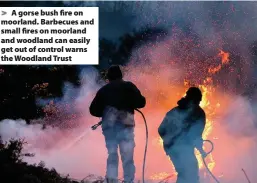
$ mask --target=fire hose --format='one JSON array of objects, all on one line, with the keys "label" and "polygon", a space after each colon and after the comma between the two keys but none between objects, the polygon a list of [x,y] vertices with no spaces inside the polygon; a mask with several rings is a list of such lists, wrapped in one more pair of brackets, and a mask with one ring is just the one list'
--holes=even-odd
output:
[{"label": "fire hose", "polygon": [[143,166],[142,175],[142,179],[143,183],[145,183],[145,173],[144,175],[145,171],[145,167],[146,157],[148,142],[148,128],[146,120],[144,115],[140,110],[136,109],[136,111],[138,111],[142,116],[144,120],[146,132],[146,138],[145,149],[144,153]]},{"label": "fire hose", "polygon": [[204,157],[202,155],[202,160],[204,164],[204,165],[208,172],[214,180],[218,183],[221,183],[219,181],[210,170],[205,160],[205,157],[207,157],[214,149],[214,145],[212,141],[208,140],[202,140],[205,142],[209,142],[211,145],[211,150],[205,154],[207,155]]},{"label": "fire hose", "polygon": [[[142,182],[145,183],[145,167],[146,157],[148,142],[148,129],[146,120],[144,114],[138,109],[134,109],[141,114],[144,120],[146,132],[146,139],[145,148],[143,162],[142,178]],[[91,129],[93,130],[98,129],[96,128],[102,124],[102,121],[100,121],[100,122],[92,126]]]},{"label": "fire hose", "polygon": [[[146,139],[144,155],[143,162],[142,178],[142,182],[145,183],[145,166],[146,158],[148,143],[148,128],[146,120],[144,114],[138,109],[134,109],[141,114],[144,120],[146,132]],[[211,145],[211,150],[208,152],[207,152],[205,157],[202,156],[202,160],[204,164],[204,165],[208,172],[214,180],[218,183],[220,183],[219,181],[210,170],[205,160],[205,159],[214,149],[214,145],[212,141],[208,140],[202,140],[205,142],[209,142]],[[98,129],[96,128],[102,124],[102,121],[100,121],[100,122],[96,124],[91,127],[92,129],[93,130]]]}]

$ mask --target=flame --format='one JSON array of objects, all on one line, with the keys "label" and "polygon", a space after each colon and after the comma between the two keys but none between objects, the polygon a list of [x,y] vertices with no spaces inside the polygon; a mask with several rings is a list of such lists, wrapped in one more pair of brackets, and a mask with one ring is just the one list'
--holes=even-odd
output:
[{"label": "flame", "polygon": [[229,61],[229,53],[225,52],[221,50],[220,49],[220,53],[217,55],[221,56],[222,60],[222,64],[227,64]]},{"label": "flame", "polygon": [[221,70],[222,66],[225,64],[229,63],[229,53],[225,52],[221,50],[220,51],[218,55],[220,58],[221,56],[221,64],[218,65],[218,66],[211,68],[209,68],[208,72],[212,74],[214,74]]},{"label": "flame", "polygon": [[[204,139],[208,139],[208,137],[211,133],[213,128],[213,123],[211,119],[209,118],[211,118],[210,114],[210,110],[209,106],[211,105],[210,101],[208,100],[208,96],[211,94],[212,90],[211,90],[212,88],[207,86],[201,85],[199,85],[199,88],[202,90],[203,98],[200,104],[201,107],[205,110],[207,118],[206,121],[206,125],[203,134],[202,138]],[[211,153],[208,157],[208,168],[212,171],[215,166],[215,163],[213,159],[212,155]],[[203,163],[201,158],[201,154],[199,152],[195,152],[198,162],[200,170],[202,167],[203,169]],[[204,149],[205,150],[206,150],[205,146]]]},{"label": "flame", "polygon": [[[215,90],[216,89],[212,86],[213,82],[212,77],[207,77],[203,82],[203,84],[199,84],[198,86],[201,90],[203,96],[200,105],[204,110],[206,114],[207,119],[206,120],[206,125],[203,134],[203,139],[208,139],[213,129],[213,119],[215,115],[215,110],[221,106],[221,104],[217,101],[210,101],[209,99],[211,98],[212,94]],[[217,67],[211,68],[209,68],[208,71],[210,74],[214,74],[220,70],[221,70],[223,65],[229,63],[229,53],[228,53],[221,50],[220,51],[218,55],[221,59],[221,65],[220,63]],[[151,176],[152,181],[153,180],[161,180],[165,179],[169,176],[173,176],[172,175],[167,173],[168,172],[160,172],[162,173],[155,174]],[[215,166],[215,161],[212,155],[210,153],[206,159],[207,165],[211,172],[213,170]],[[204,168],[204,165],[201,156],[201,154],[196,149],[195,154],[198,161],[199,168],[200,170]],[[184,80],[184,93],[180,95],[185,97],[185,92],[191,85],[190,81],[188,80]],[[163,141],[159,136],[159,143],[162,147]],[[207,149],[204,143],[204,151],[209,151]],[[218,138],[219,137],[215,137],[212,139],[217,140]]]},{"label": "flame", "polygon": [[157,173],[151,176],[150,179],[153,180],[162,180],[167,178],[170,177],[170,176],[171,175],[166,172],[159,172],[161,173]]}]

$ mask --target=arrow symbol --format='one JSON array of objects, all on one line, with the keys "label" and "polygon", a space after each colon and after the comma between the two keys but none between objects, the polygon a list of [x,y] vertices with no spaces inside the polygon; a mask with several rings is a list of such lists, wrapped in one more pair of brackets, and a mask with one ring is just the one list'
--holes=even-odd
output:
[{"label": "arrow symbol", "polygon": [[8,13],[4,11],[3,10],[1,15],[4,15]]}]

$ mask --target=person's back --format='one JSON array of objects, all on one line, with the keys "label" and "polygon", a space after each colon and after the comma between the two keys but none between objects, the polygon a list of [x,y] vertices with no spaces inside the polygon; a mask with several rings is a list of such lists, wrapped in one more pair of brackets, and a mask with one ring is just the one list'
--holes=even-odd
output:
[{"label": "person's back", "polygon": [[[162,124],[166,126],[161,128],[166,128],[165,129],[166,133],[171,135],[162,135],[161,133],[164,142],[164,148],[169,147],[174,144],[179,144],[183,145],[184,144],[189,145],[194,147],[195,145],[195,141],[201,139],[205,124],[205,113],[202,109],[201,107],[197,107],[192,110],[192,109],[181,108],[181,105],[178,105],[178,106],[169,111],[166,115],[165,119],[166,121]],[[162,132],[160,127],[159,132],[162,133]]]},{"label": "person's back", "polygon": [[205,113],[199,105],[202,97],[201,92],[198,88],[193,87],[188,90],[186,97],[178,101],[178,106],[169,111],[166,115],[158,130],[159,134],[163,140],[164,149],[166,153],[171,159],[174,165],[178,175],[177,183],[189,183],[187,182],[195,183],[199,183],[198,170],[198,165],[197,160],[194,154],[194,148],[197,148],[204,156],[204,152],[202,148],[203,142],[202,138],[202,134],[204,130],[205,124]]},{"label": "person's back", "polygon": [[122,80],[116,80],[118,81],[113,81],[104,86],[100,91],[103,95],[105,100],[105,105],[107,106],[111,106],[117,108],[118,110],[122,110],[127,111],[133,114],[134,114],[134,109],[144,107],[145,103],[145,99],[144,98],[140,96],[140,94],[137,90],[136,86],[131,82],[126,81]]},{"label": "person's back", "polygon": [[[131,82],[125,81],[122,79],[122,75],[116,75],[112,76],[108,76],[112,78],[109,83],[101,88],[97,93],[95,98],[91,104],[90,107],[90,113],[94,116],[99,117],[103,117],[104,113],[106,107],[113,107],[117,109],[118,110],[129,112],[129,113],[134,114],[134,109],[144,107],[146,103],[145,99],[141,94],[137,87]],[[109,70],[113,72],[121,72],[118,67],[113,66]]]},{"label": "person's back", "polygon": [[90,111],[91,115],[98,117],[102,117],[102,128],[105,139],[108,152],[107,167],[106,177],[109,182],[111,180],[117,182],[118,170],[118,154],[117,149],[119,147],[123,164],[124,176],[125,182],[133,182],[134,180],[135,169],[133,157],[135,144],[134,139],[134,128],[135,124],[134,119],[134,110],[137,108],[141,108],[145,106],[146,102],[145,97],[143,97],[138,89],[132,82],[124,81],[122,78],[122,74],[118,66],[112,66],[108,71],[107,77],[111,81],[101,88],[97,93],[95,97],[90,106]]}]

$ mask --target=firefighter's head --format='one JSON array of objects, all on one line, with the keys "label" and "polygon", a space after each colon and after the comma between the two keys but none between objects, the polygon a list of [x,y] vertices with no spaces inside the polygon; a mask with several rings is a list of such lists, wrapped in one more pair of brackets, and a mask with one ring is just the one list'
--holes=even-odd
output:
[{"label": "firefighter's head", "polygon": [[119,80],[123,78],[123,75],[119,66],[118,65],[114,65],[112,66],[108,69],[107,74],[106,76],[109,81]]},{"label": "firefighter's head", "polygon": [[196,87],[190,87],[186,93],[186,97],[185,98],[190,101],[194,104],[199,105],[202,99],[202,93],[200,89]]}]

